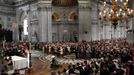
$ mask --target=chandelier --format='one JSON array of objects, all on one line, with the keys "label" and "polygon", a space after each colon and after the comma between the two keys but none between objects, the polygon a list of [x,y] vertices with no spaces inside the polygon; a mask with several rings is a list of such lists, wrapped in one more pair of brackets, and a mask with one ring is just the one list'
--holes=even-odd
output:
[{"label": "chandelier", "polygon": [[106,4],[106,2],[104,2],[104,5],[102,9],[99,14],[100,16],[100,20],[105,21],[111,21],[112,25],[113,24],[115,30],[118,24],[120,20],[122,22],[126,21],[126,22],[131,18],[133,17],[133,10],[129,8],[128,8],[127,4],[128,6],[128,0],[124,0],[124,2],[120,3],[118,3],[118,0],[113,0],[112,4],[110,5],[111,4]]}]

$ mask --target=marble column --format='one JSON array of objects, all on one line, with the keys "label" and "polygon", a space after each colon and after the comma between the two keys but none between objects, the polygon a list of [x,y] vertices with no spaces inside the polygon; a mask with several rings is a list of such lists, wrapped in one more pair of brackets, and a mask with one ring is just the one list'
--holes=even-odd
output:
[{"label": "marble column", "polygon": [[127,40],[126,41],[130,44],[134,44],[134,33],[127,33]]},{"label": "marble column", "polygon": [[49,4],[46,2],[47,3],[43,2],[39,2],[38,6],[39,4],[39,31],[40,37],[39,38],[40,42],[52,42],[52,15],[51,17],[52,13],[51,8],[51,4]]},{"label": "marble column", "polygon": [[9,17],[5,16],[3,18],[3,25],[4,23],[3,28],[8,28],[8,18]]},{"label": "marble column", "polygon": [[[134,17],[133,16],[131,20],[133,20],[129,23],[131,24],[132,22],[132,30],[133,32],[131,32],[127,33],[127,42],[134,45]],[[134,6],[134,1],[130,2],[133,3],[131,5],[133,10]],[[134,14],[133,13],[133,15],[134,15]]]},{"label": "marble column", "polygon": [[18,41],[18,32],[17,23],[14,22],[12,25],[13,37],[13,41]]},{"label": "marble column", "polygon": [[132,25],[132,31],[130,32],[126,32],[126,35],[125,33],[127,40],[126,40],[129,44],[133,44],[134,46],[134,19],[133,17],[131,22],[131,19],[129,25],[130,23],[129,27],[130,25],[130,29]]},{"label": "marble column", "polygon": [[[16,32],[16,38],[14,39],[14,41],[17,41],[17,42],[22,40],[19,39],[20,37],[19,36],[20,33],[19,33],[19,26],[21,22],[20,21],[21,19],[20,19],[20,13],[23,11],[19,10],[19,9],[16,9],[16,30],[15,31]],[[16,39],[16,40],[15,40]]]},{"label": "marble column", "polygon": [[90,10],[91,10],[90,5],[88,1],[85,1],[79,0],[79,41],[85,40],[86,41],[91,41],[91,23]]},{"label": "marble column", "polygon": [[50,7],[48,10],[48,17],[47,15],[48,19],[48,42],[52,42],[52,9]]}]

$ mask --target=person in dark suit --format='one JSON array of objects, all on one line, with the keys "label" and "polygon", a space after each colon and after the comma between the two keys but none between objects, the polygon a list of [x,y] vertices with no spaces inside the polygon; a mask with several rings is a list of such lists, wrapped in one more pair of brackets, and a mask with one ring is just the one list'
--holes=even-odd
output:
[{"label": "person in dark suit", "polygon": [[19,70],[15,70],[13,74],[11,75],[20,75]]}]

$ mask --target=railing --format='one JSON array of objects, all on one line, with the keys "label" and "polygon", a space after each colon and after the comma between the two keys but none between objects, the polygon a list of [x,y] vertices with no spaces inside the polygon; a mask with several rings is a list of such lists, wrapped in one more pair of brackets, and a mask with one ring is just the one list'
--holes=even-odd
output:
[{"label": "railing", "polygon": [[61,24],[68,25],[78,25],[78,22],[72,22],[66,21],[68,22],[63,22],[59,21],[61,22],[52,22],[53,25],[63,25]]}]

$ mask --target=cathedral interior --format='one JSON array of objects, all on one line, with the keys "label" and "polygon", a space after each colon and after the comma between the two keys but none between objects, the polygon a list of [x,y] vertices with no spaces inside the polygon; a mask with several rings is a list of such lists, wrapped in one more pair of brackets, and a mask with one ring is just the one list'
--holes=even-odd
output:
[{"label": "cathedral interior", "polygon": [[134,75],[134,15],[134,0],[0,0],[0,75]]}]

